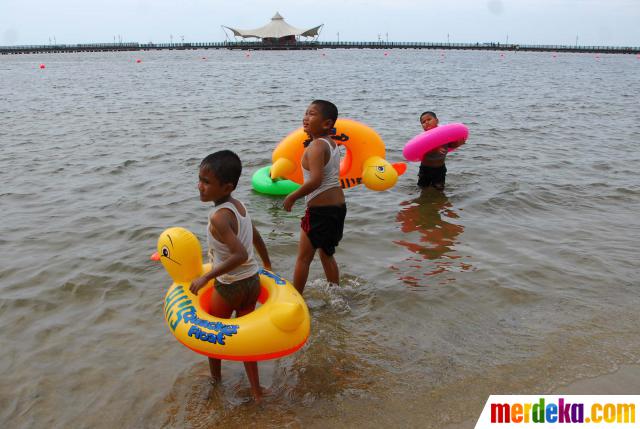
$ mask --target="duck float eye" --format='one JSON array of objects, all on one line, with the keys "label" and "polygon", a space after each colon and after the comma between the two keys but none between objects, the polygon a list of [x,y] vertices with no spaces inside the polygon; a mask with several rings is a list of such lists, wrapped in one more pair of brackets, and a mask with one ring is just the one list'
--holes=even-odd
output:
[{"label": "duck float eye", "polygon": [[164,246],[163,247],[161,250],[162,256],[167,257],[168,259],[169,255],[169,251],[168,247]]},{"label": "duck float eye", "polygon": [[378,172],[383,173],[385,172],[385,167],[383,166],[377,166],[376,169]]}]

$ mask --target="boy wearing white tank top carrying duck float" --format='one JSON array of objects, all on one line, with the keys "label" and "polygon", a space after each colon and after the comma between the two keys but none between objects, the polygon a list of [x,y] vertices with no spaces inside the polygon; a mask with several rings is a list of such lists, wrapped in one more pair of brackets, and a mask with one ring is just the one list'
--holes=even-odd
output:
[{"label": "boy wearing white tank top carrying duck float", "polygon": [[[440,191],[444,191],[446,174],[447,170],[445,164],[445,159],[448,152],[448,148],[455,148],[460,146],[465,143],[465,140],[460,140],[437,148],[425,154],[420,164],[418,179],[418,187],[425,188],[431,186]],[[431,111],[425,111],[420,116],[420,122],[424,131],[427,131],[437,127],[439,122],[435,113]]]},{"label": "boy wearing white tank top carrying duck float", "polygon": [[[198,188],[201,201],[215,203],[214,207],[210,214],[207,229],[208,253],[213,269],[192,282],[189,289],[196,295],[209,281],[214,280],[214,286],[212,290],[210,314],[222,318],[230,318],[235,310],[236,318],[252,312],[255,308],[260,289],[258,272],[259,267],[254,256],[254,245],[267,271],[272,269],[267,249],[260,234],[253,224],[245,206],[231,195],[237,185],[242,169],[241,161],[233,151],[223,150],[207,156],[200,164]],[[244,362],[245,369],[251,385],[252,394],[257,401],[261,400],[262,390],[259,380],[257,362]],[[221,359],[209,358],[210,371],[214,382],[219,383],[221,379]]]},{"label": "boy wearing white tank top carrying duck float", "polygon": [[306,285],[310,265],[314,258],[317,249],[319,249],[320,258],[328,283],[339,284],[339,269],[334,257],[335,249],[342,237],[346,212],[346,206],[343,192],[339,181],[340,155],[338,147],[331,137],[338,114],[337,108],[333,103],[323,100],[315,100],[308,106],[303,119],[303,129],[310,137],[301,161],[304,178],[304,183],[300,188],[287,196],[283,204],[285,210],[290,212],[296,200],[305,196],[306,210],[301,222],[301,231],[293,282],[294,287],[302,294]]}]

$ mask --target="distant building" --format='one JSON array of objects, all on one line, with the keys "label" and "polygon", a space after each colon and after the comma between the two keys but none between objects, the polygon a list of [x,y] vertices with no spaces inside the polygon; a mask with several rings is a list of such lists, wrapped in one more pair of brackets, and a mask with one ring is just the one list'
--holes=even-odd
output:
[{"label": "distant building", "polygon": [[289,25],[279,13],[276,13],[269,23],[259,28],[246,30],[222,26],[231,31],[235,37],[244,39],[251,38],[261,39],[264,44],[275,45],[280,45],[293,44],[301,37],[313,38],[315,40],[318,36],[323,24],[317,26],[309,29],[300,29]]}]

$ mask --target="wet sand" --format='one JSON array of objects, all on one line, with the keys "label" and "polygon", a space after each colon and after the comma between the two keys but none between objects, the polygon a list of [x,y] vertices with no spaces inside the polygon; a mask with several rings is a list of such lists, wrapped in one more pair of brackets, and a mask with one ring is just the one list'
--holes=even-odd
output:
[{"label": "wet sand", "polygon": [[640,364],[636,365],[623,365],[615,372],[591,378],[583,379],[558,388],[552,393],[557,394],[588,395],[635,395],[640,394]]},{"label": "wet sand", "polygon": [[[591,378],[582,379],[557,388],[551,393],[555,395],[561,394],[566,395],[635,395],[640,394],[640,364],[636,365],[623,365],[615,372]],[[476,423],[476,419],[466,421],[445,426],[444,429],[473,429]]]}]

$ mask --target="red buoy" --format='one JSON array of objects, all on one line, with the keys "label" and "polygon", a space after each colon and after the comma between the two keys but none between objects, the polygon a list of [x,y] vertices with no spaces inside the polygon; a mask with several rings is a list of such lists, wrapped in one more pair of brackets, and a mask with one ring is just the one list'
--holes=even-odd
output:
[{"label": "red buoy", "polygon": [[40,64],[39,67],[41,69],[45,69],[45,64]]},{"label": "red buoy", "polygon": [[136,63],[141,63],[141,59],[136,59]]}]

